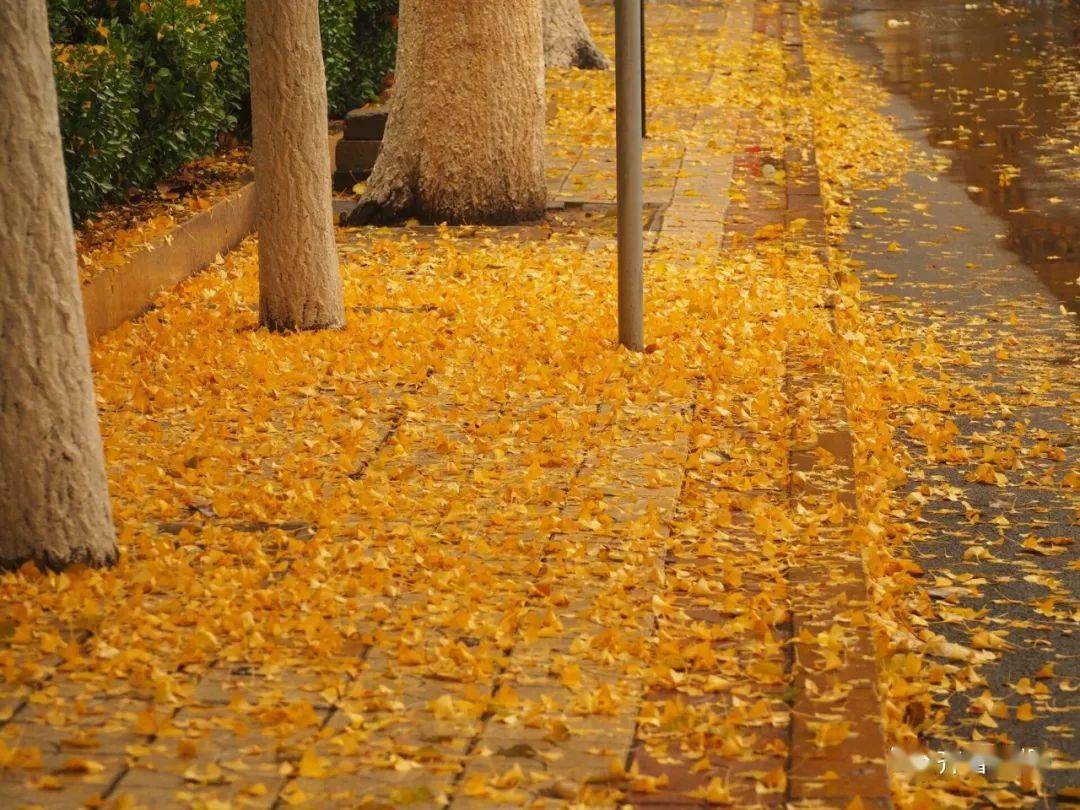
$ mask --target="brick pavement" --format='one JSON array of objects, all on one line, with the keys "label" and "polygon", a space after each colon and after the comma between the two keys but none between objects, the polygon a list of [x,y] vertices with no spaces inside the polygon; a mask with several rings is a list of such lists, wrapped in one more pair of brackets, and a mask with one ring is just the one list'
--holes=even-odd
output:
[{"label": "brick pavement", "polygon": [[[381,553],[355,561],[374,586],[358,616],[322,603],[324,618],[310,620],[309,637],[345,637],[318,673],[295,667],[303,652],[283,648],[267,667],[220,649],[209,665],[173,673],[149,672],[144,683],[89,694],[59,650],[4,686],[2,739],[13,756],[40,756],[41,767],[0,773],[0,804],[64,807],[103,803],[117,807],[558,806],[573,802],[596,806],[842,806],[859,794],[867,807],[886,804],[872,658],[867,647],[860,557],[848,549],[853,504],[840,381],[828,364],[832,336],[827,308],[810,309],[821,316],[775,352],[773,369],[702,368],[698,385],[614,410],[603,404],[569,406],[555,397],[462,410],[467,395],[433,368],[410,368],[355,393],[340,414],[362,407],[366,425],[348,478],[397,505],[383,514],[375,536]],[[653,230],[647,272],[659,287],[678,288],[661,268],[747,250],[747,263],[803,262],[810,270],[792,296],[825,303],[828,266],[815,181],[812,136],[797,108],[782,118],[762,118],[729,92],[734,54],[750,47],[785,46],[790,87],[802,80],[797,20],[789,6],[741,1],[651,5],[649,34],[671,45],[653,56],[646,200],[662,210]],[[312,521],[227,522],[208,506],[204,513],[156,523],[158,534],[194,543],[259,544],[258,561],[245,574],[262,599],[275,600],[283,584],[320,576],[301,551]],[[607,132],[563,134],[573,108],[550,115],[549,170],[553,198],[569,207],[611,202],[614,189],[613,141]],[[500,440],[512,426],[532,425],[542,447],[545,428],[567,420],[590,426],[578,444],[548,450],[558,461],[539,469],[528,465],[526,448]],[[610,256],[614,234],[602,227],[562,237]],[[760,377],[760,393],[752,401],[724,388],[723,375]],[[416,554],[411,579],[388,571],[382,555]],[[585,93],[607,78],[568,73],[553,80]],[[373,516],[335,517],[338,532],[366,532]],[[64,641],[107,655],[89,628]],[[460,611],[429,601],[428,593],[459,590]],[[270,421],[278,431],[296,429],[299,414],[282,410]],[[820,525],[816,506],[841,503],[836,522]],[[610,46],[609,20],[590,7],[601,43]],[[421,319],[440,315],[432,303],[396,313]],[[498,508],[501,492],[521,490],[520,508]],[[764,227],[787,235],[756,249]],[[342,248],[347,257],[362,237],[345,233]],[[761,161],[780,143],[788,144],[783,159]],[[166,605],[181,597],[159,592],[148,598]],[[839,727],[843,732],[835,745],[817,744]]]}]

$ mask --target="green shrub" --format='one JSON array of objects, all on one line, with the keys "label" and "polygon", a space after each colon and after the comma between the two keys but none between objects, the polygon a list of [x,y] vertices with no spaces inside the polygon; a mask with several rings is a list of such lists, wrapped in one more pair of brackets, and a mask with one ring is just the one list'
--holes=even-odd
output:
[{"label": "green shrub", "polygon": [[245,0],[213,0],[214,13],[218,15],[223,34],[223,48],[216,77],[223,94],[227,120],[241,134],[249,133],[251,117],[249,93],[249,62],[245,26]]},{"label": "green shrub", "polygon": [[326,73],[329,111],[332,116],[342,116],[350,110],[374,99],[382,92],[386,75],[392,70],[396,47],[396,22],[397,0],[320,0],[319,4],[321,32]]},{"label": "green shrub", "polygon": [[100,20],[113,18],[112,9],[98,0],[48,0],[47,7],[49,24],[53,42],[59,44],[84,44],[95,29]]},{"label": "green shrub", "polygon": [[128,163],[137,137],[138,116],[134,75],[126,53],[122,49],[91,45],[67,45],[54,48],[54,58],[60,120],[68,178],[69,194],[73,217],[79,221],[114,193]]},{"label": "green shrub", "polygon": [[355,67],[352,86],[354,94],[349,107],[359,106],[372,100],[382,93],[387,75],[393,71],[395,62],[397,38],[397,0],[356,0],[356,13],[357,51],[359,59]]},{"label": "green shrub", "polygon": [[140,92],[139,113],[143,126],[127,170],[128,180],[141,187],[173,172],[185,163],[205,155],[213,149],[219,132],[229,127],[224,91],[216,76],[225,48],[226,36],[219,19],[203,5],[189,5],[187,0],[152,0],[152,2],[132,3],[124,24],[118,25],[113,34],[132,54]]},{"label": "green shrub", "polygon": [[[50,27],[57,52],[70,62],[78,54],[78,70],[57,60],[56,69],[73,210],[80,216],[92,213],[104,200],[132,186],[146,188],[190,161],[210,153],[222,132],[246,133],[250,126],[248,59],[244,20],[246,0],[48,0]],[[337,116],[372,99],[382,91],[385,75],[392,69],[396,39],[396,0],[319,0],[330,113]]]},{"label": "green shrub", "polygon": [[358,59],[356,36],[356,0],[319,0],[320,32],[322,39],[323,54],[327,85],[328,106],[332,115],[339,115],[346,111],[353,96],[353,77]]}]

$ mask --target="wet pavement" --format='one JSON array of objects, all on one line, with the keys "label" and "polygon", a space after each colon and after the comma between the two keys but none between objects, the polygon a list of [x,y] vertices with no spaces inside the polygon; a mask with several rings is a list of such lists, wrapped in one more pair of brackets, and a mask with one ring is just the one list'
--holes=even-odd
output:
[{"label": "wet pavement", "polygon": [[972,200],[1002,220],[1000,243],[1017,253],[1059,300],[1075,311],[1080,305],[1080,289],[1076,284],[1080,268],[1080,2],[987,3],[836,0],[825,4],[825,15],[839,20],[846,32],[860,37],[856,45],[862,58],[873,60],[881,69],[882,84],[911,107],[913,129],[933,146],[941,149],[943,175],[961,187]]},{"label": "wet pavement", "polygon": [[[1077,430],[1080,425],[1080,328],[1077,279],[1080,265],[1080,7],[1075,4],[872,3],[838,0],[822,7],[850,54],[877,68],[880,82],[892,94],[885,110],[915,148],[911,166],[854,199],[853,227],[843,246],[879,307],[926,342],[908,347],[917,355],[941,353],[930,384],[937,406],[909,421],[904,438],[919,464],[907,491],[923,505],[925,536],[914,552],[934,597],[929,625],[949,640],[995,656],[971,678],[958,675],[935,694],[937,713],[914,721],[931,750],[955,750],[974,739],[1036,749],[1049,755],[1042,806],[1065,806],[1080,780],[1078,596],[1080,592],[1080,494],[1073,479],[1080,464]],[[971,796],[971,806],[990,806]]]}]

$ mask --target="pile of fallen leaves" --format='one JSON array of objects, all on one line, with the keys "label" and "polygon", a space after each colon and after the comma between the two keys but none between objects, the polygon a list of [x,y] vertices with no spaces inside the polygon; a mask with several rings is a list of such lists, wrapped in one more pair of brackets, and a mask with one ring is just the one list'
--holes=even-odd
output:
[{"label": "pile of fallen leaves", "polygon": [[[28,568],[0,579],[6,612],[0,649],[0,713],[21,712],[0,733],[0,762],[34,790],[116,771],[177,773],[195,800],[220,787],[245,802],[279,789],[290,805],[347,801],[413,775],[389,793],[391,804],[443,799],[455,784],[464,796],[519,803],[539,795],[596,803],[665,788],[664,779],[624,768],[613,750],[573,744],[602,729],[638,735],[658,762],[687,761],[708,777],[726,759],[786,760],[789,586],[783,574],[813,547],[799,541],[800,527],[829,515],[793,515],[788,496],[792,409],[785,386],[785,356],[792,345],[816,346],[840,358],[856,446],[860,518],[853,540],[870,573],[889,731],[897,742],[916,740],[934,718],[940,690],[976,682],[980,647],[951,646],[928,628],[929,598],[912,555],[919,501],[898,495],[915,462],[897,435],[897,414],[930,402],[927,372],[940,366],[942,350],[867,307],[852,273],[837,295],[837,336],[819,304],[831,270],[797,248],[797,230],[722,254],[713,233],[666,239],[649,259],[648,353],[631,355],[614,346],[613,235],[555,233],[541,242],[474,227],[340,233],[348,319],[344,330],[281,336],[258,329],[256,247],[253,240],[94,345],[94,365],[122,560],[114,570],[44,573]],[[764,132],[763,155],[782,156],[784,127],[814,125],[833,236],[844,232],[849,192],[906,158],[900,137],[867,106],[878,99],[865,77],[824,39],[807,39],[815,93],[769,92],[784,83],[780,45],[753,41],[722,55],[707,41],[671,33],[656,39],[651,161],[657,175],[678,170],[681,145],[722,153],[731,137],[688,124],[688,113],[707,104],[752,112]],[[554,78],[551,152],[574,188],[596,200],[613,196],[614,169],[590,149],[611,146],[611,76],[576,73]],[[577,771],[568,785],[514,762],[478,740],[492,728]],[[751,770],[756,796],[784,793],[783,767]],[[694,797],[730,805],[731,787],[718,774]],[[689,59],[701,73],[725,70],[716,87],[686,80],[679,67]],[[839,723],[815,725],[821,748],[848,734]],[[927,421],[924,440],[945,450],[947,424]],[[43,749],[53,744],[72,755],[42,774]],[[835,653],[836,639],[822,633],[821,653]]]},{"label": "pile of fallen leaves", "polygon": [[[788,342],[822,326],[817,303],[822,279],[754,249],[721,258],[713,233],[669,241],[650,259],[649,350],[638,357],[614,344],[614,234],[523,241],[479,228],[342,233],[348,325],[340,331],[282,336],[258,330],[255,242],[251,242],[94,345],[94,365],[122,560],[114,570],[49,574],[27,569],[0,579],[10,630],[0,652],[6,706],[31,702],[2,732],[6,764],[27,769],[30,788],[49,789],[60,776],[29,735],[42,724],[82,753],[73,768],[89,779],[115,768],[117,738],[134,775],[154,769],[177,773],[192,791],[218,788],[255,798],[282,783],[289,803],[316,802],[348,775],[422,773],[439,796],[485,724],[569,745],[608,722],[635,723],[641,698],[650,750],[695,758],[702,773],[718,773],[723,756],[785,757],[785,583],[788,438],[782,358]],[[509,766],[500,774],[465,771],[462,794],[517,801],[542,789],[593,801],[662,786],[661,778],[612,770],[612,754],[596,749],[569,788]],[[598,119],[610,130],[611,75],[596,74],[558,93],[564,148],[579,148]],[[672,136],[708,146],[710,139],[677,115],[717,96],[667,78]],[[611,168],[600,159],[577,175],[598,196],[614,190]],[[670,36],[653,58],[673,71],[681,64],[680,40]],[[783,791],[783,772],[762,771],[755,783],[763,794]],[[657,158],[677,169],[678,150],[658,136]],[[719,68],[723,54],[698,41],[701,62]],[[710,707],[688,705],[684,695],[704,692],[716,698]],[[719,775],[705,792],[710,800],[729,795]],[[212,756],[221,749],[238,751],[226,764]],[[745,86],[728,103],[750,103]]]}]

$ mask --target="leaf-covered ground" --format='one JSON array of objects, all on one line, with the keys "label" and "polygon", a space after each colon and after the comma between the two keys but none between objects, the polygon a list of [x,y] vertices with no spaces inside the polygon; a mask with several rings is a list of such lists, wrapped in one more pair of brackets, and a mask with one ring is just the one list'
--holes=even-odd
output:
[{"label": "leaf-covered ground", "polygon": [[[924,462],[899,433],[943,401],[970,396],[937,373],[953,349],[919,323],[873,305],[850,272],[830,294],[854,193],[913,157],[887,119],[873,111],[882,95],[806,15],[804,29],[814,91],[790,82],[775,24],[777,3],[653,5],[647,198],[667,209],[649,239],[647,353],[633,356],[614,345],[614,231],[600,204],[614,196],[611,74],[550,74],[549,166],[553,197],[570,205],[547,225],[517,229],[421,228],[339,233],[349,321],[343,331],[279,336],[257,329],[257,272],[254,240],[94,346],[94,363],[122,561],[114,570],[44,574],[28,569],[0,578],[5,613],[0,648],[0,798],[5,805],[73,806],[101,795],[117,806],[332,806],[611,805],[622,801],[777,806],[794,795],[788,767],[792,728],[806,722],[799,755],[825,762],[806,791],[829,789],[854,763],[828,757],[862,733],[843,714],[853,686],[838,677],[858,633],[873,629],[889,740],[910,743],[938,713],[934,690],[971,685],[992,643],[958,642],[937,632],[926,589],[941,586],[910,558],[921,529],[920,500],[904,488]],[[823,262],[799,217],[784,221],[784,157],[789,143],[817,151],[834,249]],[[838,381],[854,441],[855,510],[828,493],[836,458],[819,449],[809,474],[792,469],[793,454],[810,447],[831,406],[819,377]],[[810,604],[822,591],[792,575],[828,553],[854,562],[876,597],[870,605]],[[799,668],[821,678],[830,712],[792,720],[801,699],[792,649],[809,650]],[[940,807],[942,785],[900,791],[896,795],[918,807]],[[752,223],[780,212],[780,221],[722,244],[723,224]],[[836,618],[819,632],[792,633],[807,611]],[[589,16],[610,51],[610,20],[596,8]],[[806,480],[825,487],[821,497],[792,497]],[[1056,470],[1055,486],[1075,486],[1077,473]]]},{"label": "leaf-covered ground", "polygon": [[[1040,782],[1048,804],[1065,803],[1079,796],[1077,721],[1077,597],[1080,590],[1077,427],[1080,423],[1077,376],[1076,266],[1067,200],[1056,197],[1054,179],[1067,176],[1072,105],[1061,102],[1070,28],[1048,24],[1076,19],[1076,9],[956,3],[906,8],[900,28],[887,24],[892,12],[859,16],[860,23],[888,54],[899,40],[913,45],[881,80],[894,89],[887,108],[907,140],[907,157],[865,182],[836,185],[835,198],[851,206],[849,220],[836,234],[849,266],[871,292],[862,308],[893,336],[895,364],[921,367],[919,396],[896,404],[891,421],[909,457],[904,499],[922,585],[910,588],[911,626],[890,625],[894,649],[888,681],[901,700],[891,707],[899,739],[920,737],[933,758],[928,782],[948,789],[920,799],[924,806],[1023,805]],[[976,753],[1009,761],[1024,747],[1041,769],[1006,768],[996,785],[962,764]],[[957,30],[977,39],[968,62],[955,66],[946,61]],[[845,51],[866,49],[852,19],[839,14]],[[905,658],[904,649],[922,650],[920,624],[937,634],[922,660]],[[823,58],[816,74],[837,75]],[[1046,53],[1049,69],[1032,55]]]}]

